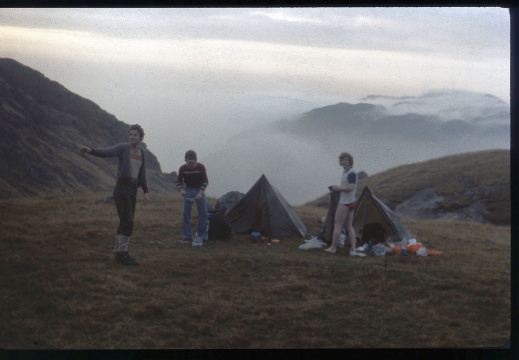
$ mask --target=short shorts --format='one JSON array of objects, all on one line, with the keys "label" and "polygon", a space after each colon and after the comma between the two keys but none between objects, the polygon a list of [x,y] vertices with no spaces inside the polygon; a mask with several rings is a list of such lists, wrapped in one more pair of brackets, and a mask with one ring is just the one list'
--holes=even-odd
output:
[{"label": "short shorts", "polygon": [[353,210],[355,209],[357,202],[358,201],[355,201],[349,204],[347,204],[345,205],[349,208],[347,209]]}]

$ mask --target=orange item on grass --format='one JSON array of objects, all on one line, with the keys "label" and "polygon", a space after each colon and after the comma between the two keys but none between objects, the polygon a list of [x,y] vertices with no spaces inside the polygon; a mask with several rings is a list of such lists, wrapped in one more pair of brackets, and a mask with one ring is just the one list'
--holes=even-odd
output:
[{"label": "orange item on grass", "polygon": [[442,252],[434,250],[427,250],[427,254],[430,255],[438,255],[442,254]]},{"label": "orange item on grass", "polygon": [[401,246],[397,246],[393,247],[390,247],[390,250],[396,254],[396,255],[400,255],[401,253],[401,251],[403,247]]},{"label": "orange item on grass", "polygon": [[415,244],[407,246],[407,249],[408,253],[415,253],[424,245],[420,244]]}]

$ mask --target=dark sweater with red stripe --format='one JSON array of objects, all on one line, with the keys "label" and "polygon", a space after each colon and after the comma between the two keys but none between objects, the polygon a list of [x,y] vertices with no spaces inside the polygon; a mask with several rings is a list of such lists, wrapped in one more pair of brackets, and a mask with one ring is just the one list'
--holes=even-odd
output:
[{"label": "dark sweater with red stripe", "polygon": [[208,179],[205,166],[198,161],[193,169],[189,169],[186,164],[182,165],[179,169],[176,183],[179,190],[182,186],[183,182],[190,188],[199,188],[205,190],[208,185]]}]

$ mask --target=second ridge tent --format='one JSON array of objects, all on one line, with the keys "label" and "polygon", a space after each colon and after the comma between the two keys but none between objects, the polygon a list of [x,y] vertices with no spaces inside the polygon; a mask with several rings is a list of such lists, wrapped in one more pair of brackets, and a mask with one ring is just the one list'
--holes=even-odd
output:
[{"label": "second ridge tent", "polygon": [[408,240],[410,235],[401,222],[399,216],[388,207],[376,196],[375,196],[367,185],[363,190],[357,201],[353,221],[353,226],[358,237],[363,242],[370,240],[366,238],[368,228],[375,225],[379,228],[385,241],[388,237],[392,237],[396,240]]}]

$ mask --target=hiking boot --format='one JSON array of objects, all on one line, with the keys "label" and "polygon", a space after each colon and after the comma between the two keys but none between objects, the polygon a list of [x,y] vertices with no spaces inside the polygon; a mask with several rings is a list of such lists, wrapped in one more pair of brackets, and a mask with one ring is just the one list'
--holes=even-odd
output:
[{"label": "hiking boot", "polygon": [[365,256],[367,255],[359,252],[354,251],[350,251],[350,256],[366,257]]},{"label": "hiking boot", "polygon": [[137,265],[139,264],[135,258],[131,257],[128,253],[129,252],[116,252],[115,258],[115,262],[120,263],[126,265]]}]

